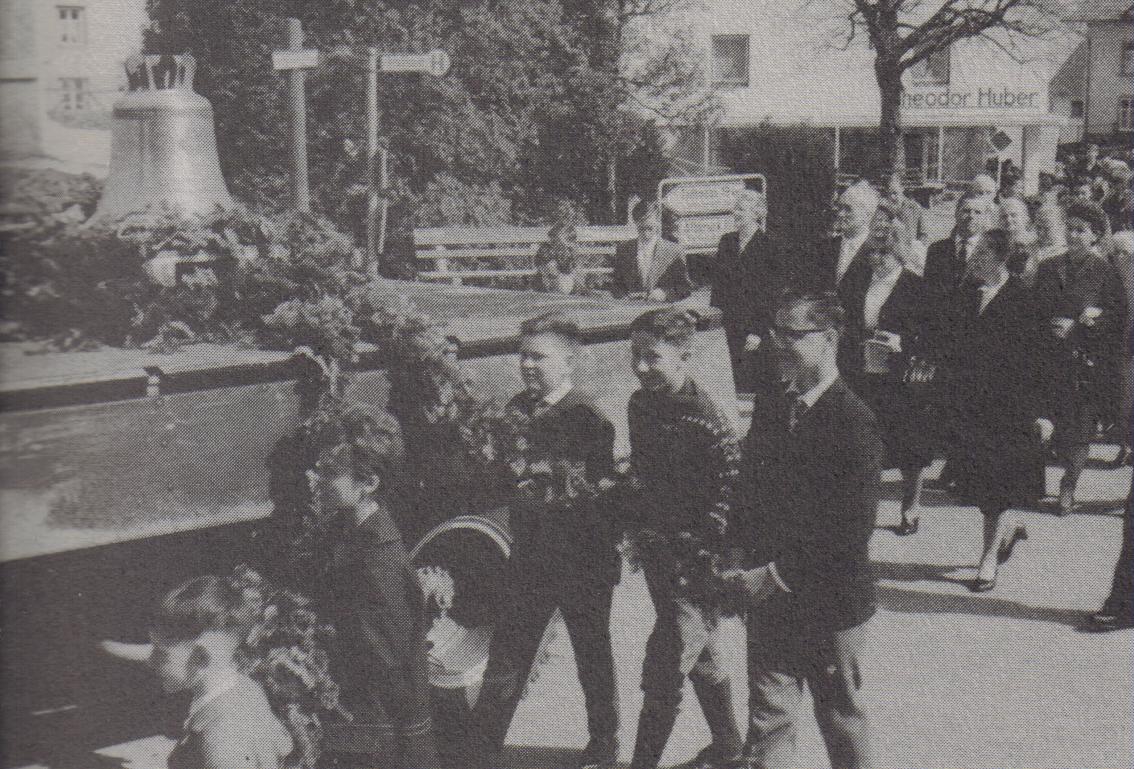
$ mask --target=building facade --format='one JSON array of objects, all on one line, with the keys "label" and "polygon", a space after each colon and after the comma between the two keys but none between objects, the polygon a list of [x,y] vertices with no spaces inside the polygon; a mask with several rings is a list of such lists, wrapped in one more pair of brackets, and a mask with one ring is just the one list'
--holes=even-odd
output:
[{"label": "building facade", "polygon": [[1053,110],[1068,116],[1070,123],[1063,137],[1066,142],[1090,141],[1102,144],[1130,146],[1134,140],[1134,3],[1129,0],[1088,0],[1071,21],[1081,27],[1083,39],[1056,75],[1052,85]]},{"label": "building facade", "polygon": [[[838,170],[844,177],[866,173],[879,122],[880,100],[873,69],[873,55],[862,33],[847,42],[846,17],[836,17],[825,4],[786,4],[773,0],[708,0],[689,14],[704,46],[708,76],[718,89],[723,108],[719,122],[674,148],[679,156],[699,159],[703,168],[714,171],[720,159],[713,154],[721,131],[739,131],[766,121],[783,125],[806,124],[831,132]],[[1080,41],[1071,32],[1022,41],[1024,56],[1009,55],[997,42],[981,39],[963,40],[906,73],[903,115],[907,183],[936,186],[966,182],[992,161],[1010,160],[1024,172],[1026,189],[1035,190],[1040,172],[1054,167],[1056,150],[1067,118],[1050,110],[1049,83]]]},{"label": "building facade", "polygon": [[0,0],[0,158],[8,162],[39,161],[63,168],[105,174],[109,160],[111,109],[120,91],[125,89],[124,59],[141,50],[143,30],[147,22],[144,0]]}]

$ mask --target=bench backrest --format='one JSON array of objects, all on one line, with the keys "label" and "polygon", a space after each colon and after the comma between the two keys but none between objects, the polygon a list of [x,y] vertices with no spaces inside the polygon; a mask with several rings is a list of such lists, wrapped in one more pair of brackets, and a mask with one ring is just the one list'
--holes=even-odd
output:
[{"label": "bench backrest", "polygon": [[[443,280],[456,284],[469,280],[485,280],[522,283],[536,274],[535,257],[540,245],[547,240],[550,227],[529,227],[508,226],[485,228],[438,227],[414,229],[414,246],[417,276],[419,280]],[[581,260],[584,272],[594,275],[607,275],[617,243],[634,239],[636,232],[631,226],[579,226],[576,251]]]}]

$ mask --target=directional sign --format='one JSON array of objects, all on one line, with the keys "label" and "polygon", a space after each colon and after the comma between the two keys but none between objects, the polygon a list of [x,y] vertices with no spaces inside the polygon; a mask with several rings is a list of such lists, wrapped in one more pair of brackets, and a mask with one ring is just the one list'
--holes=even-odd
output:
[{"label": "directional sign", "polygon": [[319,51],[314,49],[301,49],[297,50],[279,50],[272,53],[273,70],[285,70],[308,69],[317,67],[319,62]]},{"label": "directional sign", "polygon": [[676,233],[678,240],[688,253],[713,253],[722,235],[735,229],[734,219],[732,213],[738,194],[747,187],[767,193],[767,182],[762,174],[734,174],[730,175],[668,178],[659,183],[658,198],[666,209],[675,215]]},{"label": "directional sign", "polygon": [[711,183],[687,183],[673,187],[666,195],[661,203],[680,216],[715,213],[731,210],[735,202],[737,194],[745,187],[743,180]]},{"label": "directional sign", "polygon": [[441,77],[448,72],[451,64],[449,55],[444,51],[439,49],[423,54],[384,53],[380,57],[380,71],[388,73],[426,73],[437,77]]}]

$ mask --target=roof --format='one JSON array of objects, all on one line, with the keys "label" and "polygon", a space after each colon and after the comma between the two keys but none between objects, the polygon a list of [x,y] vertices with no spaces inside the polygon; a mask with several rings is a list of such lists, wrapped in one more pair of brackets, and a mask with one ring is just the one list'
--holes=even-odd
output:
[{"label": "roof", "polygon": [[1134,3],[1129,0],[1081,0],[1079,8],[1072,17],[1072,21],[1088,22],[1095,21],[1116,21],[1130,18],[1134,12]]}]

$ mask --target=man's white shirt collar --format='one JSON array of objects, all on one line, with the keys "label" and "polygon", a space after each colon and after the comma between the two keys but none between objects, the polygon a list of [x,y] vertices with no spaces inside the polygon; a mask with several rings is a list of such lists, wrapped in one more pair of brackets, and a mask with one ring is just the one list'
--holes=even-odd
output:
[{"label": "man's white shirt collar", "polygon": [[[820,398],[833,384],[839,376],[838,370],[826,374],[820,381],[806,392],[801,395],[796,396],[797,400],[801,401],[808,409],[812,408]],[[795,385],[789,386],[789,392],[793,389]]]}]

